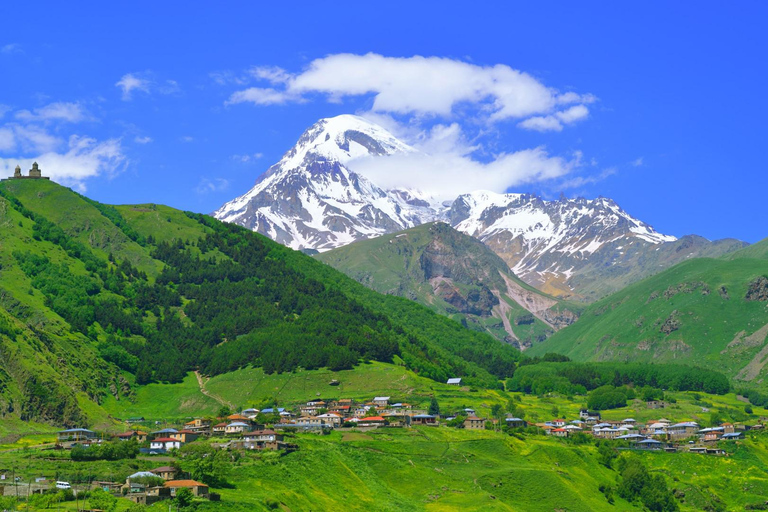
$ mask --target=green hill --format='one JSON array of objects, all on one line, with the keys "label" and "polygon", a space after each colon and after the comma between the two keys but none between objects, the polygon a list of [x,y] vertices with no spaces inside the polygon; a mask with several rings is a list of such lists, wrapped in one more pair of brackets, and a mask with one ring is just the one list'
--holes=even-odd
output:
[{"label": "green hill", "polygon": [[249,365],[262,366],[267,373],[326,367],[335,370],[351,368],[361,360],[398,362],[426,377],[439,380],[462,375],[468,383],[494,387],[513,371],[518,352],[483,333],[473,332],[408,300],[378,295],[333,269],[242,228],[225,224],[211,218],[158,205],[104,206],[47,180],[12,180],[0,183],[0,405],[4,415],[67,425],[91,425],[109,420],[100,405],[105,399],[130,400],[139,387],[154,382],[181,382],[192,369],[213,376]]},{"label": "green hill", "polygon": [[718,259],[695,259],[677,265],[654,276],[641,281],[589,306],[575,324],[557,333],[545,342],[530,349],[533,355],[555,351],[580,361],[609,360],[651,362],[685,362],[722,371],[732,378],[737,385],[768,387],[766,365],[768,358],[768,239]]},{"label": "green hill", "polygon": [[539,291],[517,278],[502,259],[481,242],[452,228],[445,223],[435,222],[369,240],[360,241],[314,256],[319,260],[330,265],[372,289],[385,294],[401,296],[418,302],[475,330],[488,332],[500,340],[522,348],[526,348],[545,339],[557,330],[575,321],[582,306],[567,303]]}]

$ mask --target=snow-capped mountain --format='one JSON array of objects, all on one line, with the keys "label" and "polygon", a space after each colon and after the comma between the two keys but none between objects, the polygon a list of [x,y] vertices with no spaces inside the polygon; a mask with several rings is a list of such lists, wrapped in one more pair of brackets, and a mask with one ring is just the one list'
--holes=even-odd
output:
[{"label": "snow-capped mountain", "polygon": [[305,131],[295,146],[276,164],[261,176],[253,188],[244,195],[227,203],[213,214],[217,219],[242,225],[295,249],[312,249],[323,251],[355,241],[415,226],[434,219],[436,214],[433,204],[424,194],[410,190],[385,191],[348,168],[346,164],[356,158],[414,152],[415,149],[399,140],[383,128],[356,116],[343,115],[321,120]]},{"label": "snow-capped mountain", "polygon": [[562,199],[550,201],[528,194],[503,194],[481,191],[467,193],[446,204],[439,203],[426,192],[410,189],[386,190],[349,168],[351,160],[417,152],[414,148],[399,140],[385,129],[360,117],[343,115],[319,121],[305,131],[295,146],[261,176],[250,191],[224,205],[213,214],[216,218],[248,227],[292,248],[325,251],[356,241],[402,230],[436,220],[443,220],[458,230],[480,239],[495,252],[525,281],[549,293],[591,300],[687,258],[701,255],[714,256],[740,248],[743,244],[737,240],[710,242],[700,237],[677,238],[658,233],[649,225],[634,218],[609,199]]},{"label": "snow-capped mountain", "polygon": [[649,225],[632,217],[613,201],[602,197],[590,200],[582,198],[548,201],[531,194],[501,194],[484,191],[478,191],[460,196],[454,201],[448,214],[450,223],[457,229],[482,241],[503,258],[516,274],[530,284],[557,294],[567,293],[572,289],[567,282],[576,274],[599,259],[604,260],[604,253],[609,252],[612,259],[609,264],[619,264],[639,249],[677,241],[675,237],[658,233]]}]

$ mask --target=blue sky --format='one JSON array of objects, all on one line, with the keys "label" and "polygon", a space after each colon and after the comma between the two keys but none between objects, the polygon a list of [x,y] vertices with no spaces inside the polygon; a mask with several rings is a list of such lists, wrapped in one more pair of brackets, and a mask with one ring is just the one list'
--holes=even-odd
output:
[{"label": "blue sky", "polygon": [[464,3],[316,3],[278,8],[252,2],[230,2],[220,9],[203,2],[158,6],[159,2],[78,3],[78,7],[43,1],[26,6],[5,2],[0,8],[0,115],[0,172],[39,157],[45,173],[58,173],[59,180],[106,203],[154,202],[206,213],[243,192],[294,143],[304,129],[320,118],[351,112],[373,117],[412,142],[469,169],[468,176],[501,172],[499,179],[480,179],[480,185],[538,194],[613,198],[630,213],[664,233],[679,236],[693,232],[711,238],[734,237],[753,242],[768,236],[764,198],[768,183],[764,154],[768,108],[765,23],[768,9],[763,2],[743,2],[731,9],[714,3],[586,3],[483,3],[470,8]]}]

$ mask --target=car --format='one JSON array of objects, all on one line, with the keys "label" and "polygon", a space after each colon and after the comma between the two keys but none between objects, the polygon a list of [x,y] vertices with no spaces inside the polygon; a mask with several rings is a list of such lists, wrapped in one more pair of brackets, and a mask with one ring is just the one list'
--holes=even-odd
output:
[{"label": "car", "polygon": [[71,487],[70,483],[62,481],[57,481],[55,485],[56,488],[59,489],[71,489]]}]

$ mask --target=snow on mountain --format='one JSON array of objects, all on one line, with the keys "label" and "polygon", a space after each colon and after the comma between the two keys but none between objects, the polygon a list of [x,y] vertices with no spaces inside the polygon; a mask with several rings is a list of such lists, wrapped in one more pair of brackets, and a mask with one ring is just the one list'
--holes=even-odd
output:
[{"label": "snow on mountain", "polygon": [[350,170],[345,164],[357,158],[415,152],[416,150],[396,138],[386,130],[357,116],[342,115],[321,120],[305,131],[295,146],[262,176],[250,191],[223,206],[213,214],[218,219],[239,224],[259,232],[295,249],[328,250],[354,241],[408,228],[435,219],[433,204],[425,194],[412,190],[384,191],[364,177]]},{"label": "snow on mountain", "polygon": [[363,239],[371,238],[436,220],[448,221],[453,227],[482,241],[504,259],[514,272],[531,284],[555,294],[571,294],[574,282],[584,283],[586,271],[592,283],[605,273],[605,268],[633,267],[645,252],[676,239],[657,232],[650,226],[630,216],[609,198],[547,200],[528,194],[501,194],[482,190],[462,195],[451,203],[442,204],[426,192],[408,188],[385,190],[348,167],[354,159],[418,152],[383,128],[357,116],[343,115],[320,120],[302,134],[295,146],[261,176],[250,191],[224,205],[213,214],[216,218],[248,227],[292,248],[324,251]]},{"label": "snow on mountain", "polygon": [[453,204],[448,214],[450,222],[456,229],[479,239],[488,245],[507,262],[516,274],[530,283],[538,286],[549,285],[552,292],[564,292],[569,288],[564,284],[580,269],[592,263],[598,251],[653,245],[676,241],[675,237],[658,233],[649,225],[632,217],[611,200],[603,197],[591,200],[580,198],[549,201],[527,194],[501,194],[484,191],[461,195]]}]

